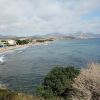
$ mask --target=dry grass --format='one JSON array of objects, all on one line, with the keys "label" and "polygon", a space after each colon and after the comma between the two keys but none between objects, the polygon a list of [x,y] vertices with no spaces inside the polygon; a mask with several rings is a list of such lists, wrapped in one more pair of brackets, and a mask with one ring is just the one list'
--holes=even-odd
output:
[{"label": "dry grass", "polygon": [[82,69],[82,71],[81,71],[79,76],[76,78],[75,77],[75,81],[73,85],[73,86],[75,89],[74,94],[73,92],[72,100],[100,100],[100,64],[96,64],[92,63],[93,64],[88,65],[86,69]]},{"label": "dry grass", "polygon": [[32,95],[29,94],[19,93],[9,91],[6,89],[0,89],[0,100],[45,100],[42,98],[36,97]]},{"label": "dry grass", "polygon": [[17,94],[7,98],[7,100],[42,100],[44,99],[40,98],[34,96],[21,93],[19,93]]}]

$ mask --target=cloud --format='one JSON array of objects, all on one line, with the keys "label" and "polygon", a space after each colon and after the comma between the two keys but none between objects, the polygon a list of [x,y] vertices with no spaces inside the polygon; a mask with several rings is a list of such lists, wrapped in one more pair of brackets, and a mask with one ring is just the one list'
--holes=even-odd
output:
[{"label": "cloud", "polygon": [[[68,33],[80,31],[89,32],[100,33],[100,16],[97,15],[97,18],[92,17],[92,18],[87,20],[89,14],[94,12],[99,9],[100,9],[99,4],[100,4],[100,0],[60,0],[20,0],[0,0],[0,34],[11,34],[15,35],[15,34],[19,35],[23,35],[24,33],[28,35],[28,34],[32,35],[33,34],[43,34],[55,32]],[[82,17],[84,17],[85,16],[84,20]]]}]

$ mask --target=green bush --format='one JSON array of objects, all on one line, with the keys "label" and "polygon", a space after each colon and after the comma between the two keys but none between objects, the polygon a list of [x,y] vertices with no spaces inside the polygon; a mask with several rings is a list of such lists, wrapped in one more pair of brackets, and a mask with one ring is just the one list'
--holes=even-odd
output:
[{"label": "green bush", "polygon": [[39,85],[37,88],[37,92],[36,90],[38,96],[40,97],[49,98],[53,98],[53,93],[51,89],[49,89],[45,90],[43,85]]},{"label": "green bush", "polygon": [[28,40],[16,40],[16,44],[18,45],[22,45],[27,44],[31,41]]},{"label": "green bush", "polygon": [[43,82],[41,86],[39,87],[38,87],[37,91],[38,89],[37,93],[38,95],[43,97],[46,98],[59,97],[57,96],[61,97],[64,97],[64,93],[65,95],[67,92],[67,96],[70,90],[71,92],[72,87],[72,83],[74,78],[79,74],[79,70],[76,68],[70,66],[65,68],[63,67],[57,67],[53,68],[49,74],[45,77]]}]

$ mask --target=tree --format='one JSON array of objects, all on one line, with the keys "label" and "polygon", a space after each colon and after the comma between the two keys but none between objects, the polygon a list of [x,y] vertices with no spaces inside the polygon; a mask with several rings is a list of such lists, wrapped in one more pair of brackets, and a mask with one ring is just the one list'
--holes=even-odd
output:
[{"label": "tree", "polygon": [[[60,97],[64,97],[64,94],[68,93],[68,90],[69,92],[72,88],[72,85],[71,85],[74,79],[79,73],[79,69],[69,66],[65,68],[63,67],[57,67],[53,68],[49,74],[45,77],[41,87],[42,89],[43,90],[38,92],[40,92],[40,94],[44,93],[46,96],[46,97],[43,95],[40,96],[43,96],[44,98],[48,98],[52,97],[52,95],[55,97],[59,96]],[[46,94],[50,93],[49,96]]]},{"label": "tree", "polygon": [[29,42],[29,40],[16,40],[16,44],[21,45],[28,44]]}]

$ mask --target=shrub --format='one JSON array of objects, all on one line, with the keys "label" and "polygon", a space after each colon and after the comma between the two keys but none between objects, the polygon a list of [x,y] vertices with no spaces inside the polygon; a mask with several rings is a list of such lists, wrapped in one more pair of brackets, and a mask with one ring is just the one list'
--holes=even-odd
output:
[{"label": "shrub", "polygon": [[53,68],[49,74],[44,78],[44,81],[41,86],[42,87],[38,87],[38,93],[37,93],[38,95],[43,97],[46,98],[59,97],[57,96],[61,97],[65,97],[63,96],[67,93],[68,95],[68,90],[69,92],[72,88],[71,84],[72,84],[74,78],[79,74],[79,70],[73,67],[69,67],[71,66],[65,68],[63,67],[57,67]]},{"label": "shrub", "polygon": [[29,40],[16,40],[16,44],[18,45],[22,45],[30,43],[29,42]]},{"label": "shrub", "polygon": [[53,98],[53,96],[54,98],[53,93],[51,89],[47,89],[45,90],[43,86],[44,85],[41,85],[37,87],[37,91],[36,91],[39,97],[49,98]]},{"label": "shrub", "polygon": [[73,92],[72,100],[100,100],[100,65],[98,64],[92,64],[87,66],[89,67],[87,69],[83,69],[77,78],[76,78],[74,83],[73,86],[75,89],[74,94]]}]

